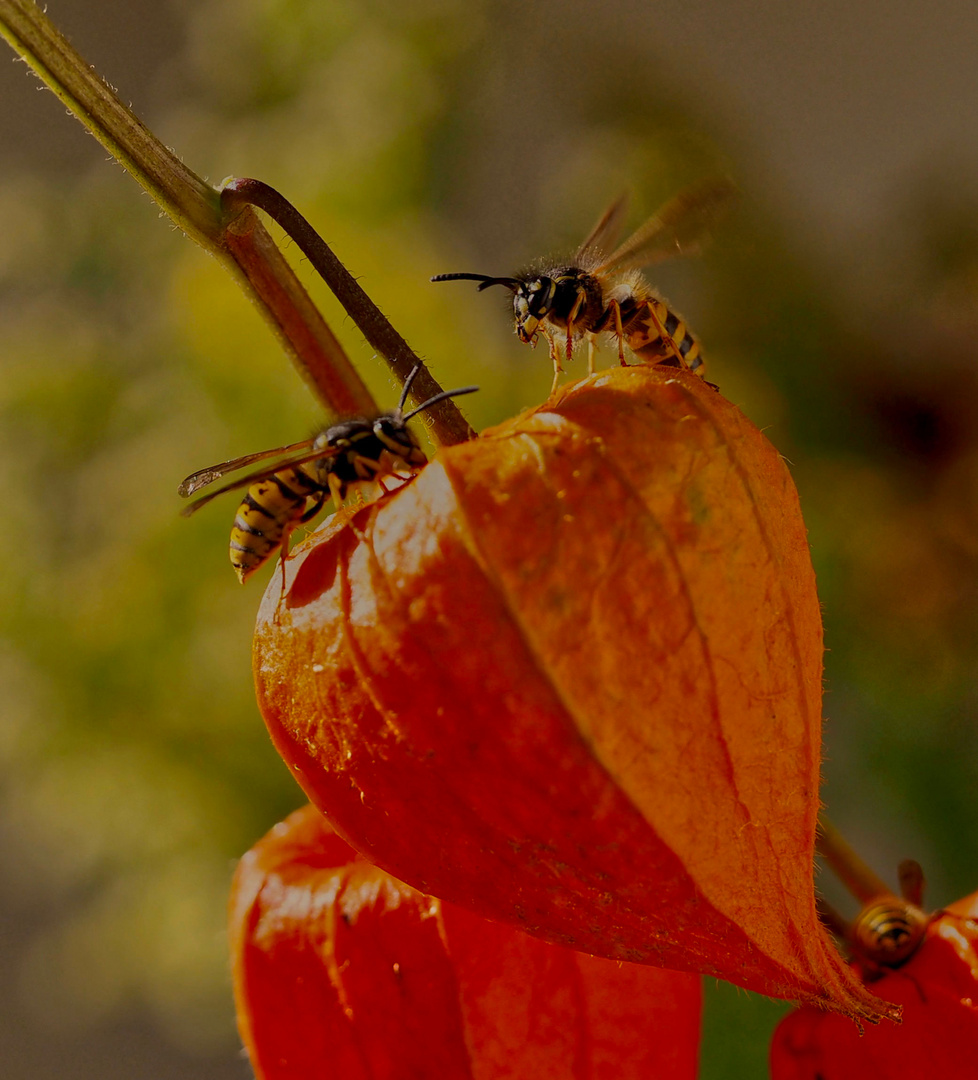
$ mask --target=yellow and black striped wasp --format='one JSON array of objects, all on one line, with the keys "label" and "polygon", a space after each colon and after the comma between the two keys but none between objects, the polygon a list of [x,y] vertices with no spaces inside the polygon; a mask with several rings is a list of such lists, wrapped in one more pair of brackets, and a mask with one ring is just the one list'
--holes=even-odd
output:
[{"label": "yellow and black striped wasp", "polygon": [[923,871],[915,860],[902,861],[899,868],[900,897],[886,896],[875,898],[860,912],[849,930],[848,937],[854,953],[862,962],[871,976],[885,969],[896,968],[910,958],[922,942],[930,919],[922,909],[924,885]]},{"label": "yellow and black striped wasp", "polygon": [[899,967],[912,956],[923,942],[928,926],[934,916],[927,915],[923,909],[924,878],[922,869],[915,860],[902,861],[899,868],[900,896],[885,891],[870,898],[852,922],[847,922],[822,896],[815,899],[820,919],[839,940],[847,945],[853,959],[859,963],[867,979],[876,979],[886,972]]},{"label": "yellow and black striped wasp", "polygon": [[263,459],[278,457],[276,461],[195,500],[182,513],[187,517],[216,497],[232,490],[248,487],[231,528],[230,561],[242,583],[281,546],[284,560],[291,530],[316,516],[330,497],[339,510],[351,486],[375,481],[383,487],[383,478],[397,474],[413,474],[428,462],[416,436],[408,426],[408,421],[443,399],[477,391],[474,386],[438,393],[406,415],[402,412],[418,366],[408,376],[396,409],[373,418],[352,418],[329,427],[312,438],[291,445],[247,455],[200,470],[184,480],[178,490],[184,498],[222,477]]},{"label": "yellow and black striped wasp", "polygon": [[696,249],[697,242],[731,202],[736,190],[732,182],[722,177],[694,186],[666,203],[621,245],[608,254],[619,233],[628,203],[623,195],[603,214],[570,261],[523,272],[511,277],[493,277],[470,273],[437,274],[431,281],[471,280],[480,282],[479,291],[498,284],[512,291],[516,332],[522,342],[534,345],[540,332],[547,338],[554,367],[554,390],[562,367],[558,338],[566,337],[566,356],[569,361],[575,342],[587,338],[589,373],[593,373],[595,337],[606,330],[617,337],[619,360],[625,365],[624,344],[640,359],[704,373],[699,341],[690,331],[684,319],[643,279],[641,268]]}]

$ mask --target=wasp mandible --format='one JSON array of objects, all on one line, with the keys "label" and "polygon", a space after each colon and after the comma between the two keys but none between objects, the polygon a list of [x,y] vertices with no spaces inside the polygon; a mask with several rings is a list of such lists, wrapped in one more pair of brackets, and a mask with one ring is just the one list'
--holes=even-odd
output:
[{"label": "wasp mandible", "polygon": [[284,560],[291,530],[315,517],[330,497],[338,510],[352,485],[376,481],[383,488],[383,478],[397,474],[413,474],[428,462],[417,437],[408,426],[408,421],[443,399],[477,391],[475,385],[438,393],[406,415],[402,412],[413,380],[420,369],[416,366],[407,378],[396,409],[373,418],[355,418],[342,421],[301,442],[236,458],[196,472],[183,481],[178,492],[185,497],[228,474],[266,458],[279,457],[276,461],[197,499],[182,512],[187,517],[222,493],[248,487],[235,518],[230,541],[230,560],[242,583],[281,546]]},{"label": "wasp mandible", "polygon": [[621,245],[608,254],[620,231],[628,203],[624,195],[606,210],[569,262],[523,272],[512,277],[493,277],[470,273],[437,274],[431,281],[478,280],[480,291],[498,284],[512,291],[516,331],[522,343],[535,344],[540,332],[547,338],[554,367],[553,393],[562,367],[558,337],[566,337],[566,358],[570,360],[575,342],[585,337],[588,342],[588,371],[594,373],[595,336],[606,330],[616,336],[620,364],[625,364],[624,345],[641,360],[688,369],[702,375],[704,370],[699,340],[690,331],[684,319],[643,279],[640,269],[676,255],[690,253],[735,196],[736,188],[728,178],[718,178],[693,186],[666,203]]}]

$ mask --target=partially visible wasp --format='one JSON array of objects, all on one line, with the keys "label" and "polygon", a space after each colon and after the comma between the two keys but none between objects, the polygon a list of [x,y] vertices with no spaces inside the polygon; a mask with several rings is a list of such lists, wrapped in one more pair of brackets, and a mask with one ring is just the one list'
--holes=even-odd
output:
[{"label": "partially visible wasp", "polygon": [[617,337],[620,364],[625,364],[624,344],[640,359],[704,373],[699,340],[690,332],[685,321],[642,277],[640,268],[696,249],[696,242],[729,204],[736,190],[732,182],[721,177],[688,189],[665,204],[609,256],[605,254],[619,234],[628,203],[624,195],[611,205],[595,225],[570,262],[524,272],[512,277],[493,277],[470,273],[437,274],[431,281],[471,280],[480,282],[479,291],[498,284],[514,292],[515,329],[522,343],[535,344],[540,332],[547,338],[554,367],[553,393],[562,367],[557,337],[566,334],[566,358],[570,360],[575,341],[587,337],[589,374],[594,372],[595,335],[607,330]]},{"label": "partially visible wasp", "polygon": [[403,409],[418,366],[408,376],[396,409],[375,418],[356,418],[343,421],[302,442],[237,458],[196,472],[184,480],[178,490],[184,498],[221,477],[266,458],[284,455],[278,460],[193,501],[182,513],[187,517],[222,493],[248,487],[235,518],[230,541],[230,561],[242,583],[281,546],[284,560],[291,530],[316,516],[330,497],[339,510],[351,485],[377,481],[383,489],[383,477],[414,473],[428,462],[416,436],[407,425],[409,420],[443,399],[477,391],[473,386],[438,393],[404,416]]},{"label": "partially visible wasp", "polygon": [[849,924],[823,899],[817,898],[818,914],[833,933],[848,944],[854,957],[859,961],[868,978],[877,978],[887,970],[898,968],[913,955],[922,943],[931,918],[923,909],[924,877],[920,866],[915,860],[902,861],[899,868],[900,896],[884,894],[872,898]]},{"label": "partially visible wasp", "polygon": [[930,919],[922,909],[924,886],[923,870],[915,860],[908,859],[901,862],[898,870],[901,897],[885,896],[874,899],[860,911],[849,931],[849,939],[854,952],[864,963],[871,974],[881,968],[896,968],[910,958],[922,942]]}]

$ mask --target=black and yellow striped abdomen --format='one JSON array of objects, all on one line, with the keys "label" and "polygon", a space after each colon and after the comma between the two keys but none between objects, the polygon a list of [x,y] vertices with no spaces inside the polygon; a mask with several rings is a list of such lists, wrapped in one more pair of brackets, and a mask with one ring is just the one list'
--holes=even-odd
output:
[{"label": "black and yellow striped abdomen", "polygon": [[635,300],[635,309],[630,314],[623,311],[622,328],[626,343],[632,352],[641,359],[654,363],[671,363],[675,366],[683,365],[700,375],[705,374],[699,339],[691,333],[684,319],[657,297],[648,297],[642,300]]},{"label": "black and yellow striped abdomen", "polygon": [[287,533],[306,516],[310,498],[315,499],[317,508],[324,502],[323,483],[318,477],[319,470],[315,462],[290,467],[258,481],[249,488],[238,509],[231,532],[230,545],[230,560],[242,584],[249,574],[261,566],[282,543]]},{"label": "black and yellow striped abdomen", "polygon": [[894,897],[887,897],[874,902],[861,911],[852,928],[851,937],[853,946],[860,955],[873,963],[887,967],[897,967],[911,956],[922,941],[928,921],[927,916],[915,905]]}]

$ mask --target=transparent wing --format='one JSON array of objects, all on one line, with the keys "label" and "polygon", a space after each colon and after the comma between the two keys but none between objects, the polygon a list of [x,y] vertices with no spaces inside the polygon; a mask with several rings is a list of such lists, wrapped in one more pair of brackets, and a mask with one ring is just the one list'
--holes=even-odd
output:
[{"label": "transparent wing", "polygon": [[282,447],[254,453],[226,461],[195,472],[183,480],[178,489],[178,493],[186,498],[202,487],[215,481],[227,474],[267,458],[303,450],[312,445],[313,439],[308,439],[297,443]]},{"label": "transparent wing", "polygon": [[691,187],[666,203],[634,233],[594,272],[603,272],[643,267],[676,255],[694,253],[709,231],[730,207],[738,190],[729,178],[717,178]]},{"label": "transparent wing", "polygon": [[[340,449],[326,447],[312,452],[281,459],[263,469],[248,474],[197,499],[181,512],[181,516],[188,517],[215,498],[227,492],[247,487],[286,469],[312,461],[336,456],[340,453]],[[308,440],[297,446],[308,446],[312,440]]]},{"label": "transparent wing", "polygon": [[621,194],[605,211],[577,250],[575,260],[578,264],[586,260],[587,256],[600,257],[610,250],[620,234],[628,208],[628,192]]}]

